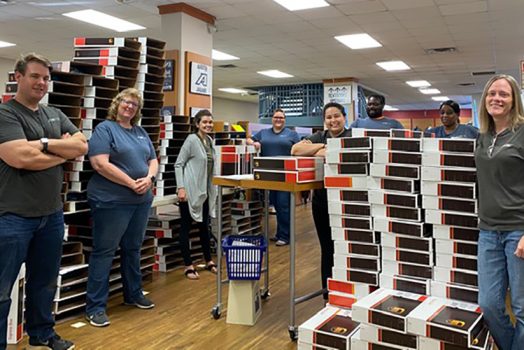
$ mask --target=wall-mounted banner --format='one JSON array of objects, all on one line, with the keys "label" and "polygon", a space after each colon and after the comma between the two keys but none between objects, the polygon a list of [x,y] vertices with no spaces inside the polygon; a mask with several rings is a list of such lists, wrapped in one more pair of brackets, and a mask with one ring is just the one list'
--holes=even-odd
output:
[{"label": "wall-mounted banner", "polygon": [[207,65],[195,62],[190,62],[190,70],[191,74],[190,87],[190,93],[194,93],[199,94],[206,95],[210,96],[212,91],[212,67]]},{"label": "wall-mounted banner", "polygon": [[173,91],[174,89],[174,69],[175,61],[170,59],[169,59],[165,61],[165,71],[164,80],[163,91]]},{"label": "wall-mounted banner", "polygon": [[345,105],[352,103],[352,85],[344,85],[324,84],[324,104],[331,102],[336,102],[340,104]]}]

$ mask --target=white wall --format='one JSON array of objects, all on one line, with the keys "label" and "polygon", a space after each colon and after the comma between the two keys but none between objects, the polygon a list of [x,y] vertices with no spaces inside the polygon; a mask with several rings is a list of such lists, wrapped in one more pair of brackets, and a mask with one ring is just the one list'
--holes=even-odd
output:
[{"label": "white wall", "polygon": [[240,101],[227,99],[223,98],[213,97],[212,106],[212,112],[215,120],[222,120],[231,122],[244,121],[248,121],[256,123],[258,122],[258,103]]},{"label": "white wall", "polygon": [[4,59],[5,58],[0,58],[0,97],[5,91],[5,84],[8,80],[8,72],[13,71],[15,62],[14,60]]}]

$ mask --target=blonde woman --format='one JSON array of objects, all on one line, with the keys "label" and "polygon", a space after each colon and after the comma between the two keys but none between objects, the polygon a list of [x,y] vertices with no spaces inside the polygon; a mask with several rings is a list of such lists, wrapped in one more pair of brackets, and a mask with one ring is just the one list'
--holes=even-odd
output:
[{"label": "blonde woman", "polygon": [[[480,133],[475,154],[479,191],[479,208],[480,230],[478,245],[478,264],[479,304],[484,314],[485,320],[500,350],[518,350],[524,347],[524,183],[521,178],[524,171],[524,113],[519,86],[513,77],[506,75],[497,75],[490,79],[484,89],[479,107]],[[509,286],[512,310],[516,318],[516,325],[513,326],[506,311],[505,297]]]},{"label": "blonde woman", "polygon": [[89,182],[87,191],[93,218],[93,251],[90,256],[86,308],[86,317],[92,326],[102,327],[110,324],[109,319],[106,313],[106,307],[109,289],[109,276],[112,263],[117,247],[121,247],[121,270],[123,282],[124,303],[144,309],[154,308],[154,303],[144,297],[141,286],[140,257],[140,250],[144,236],[153,196],[151,191],[158,169],[158,163],[153,145],[146,131],[136,123],[140,120],[140,110],[143,104],[142,98],[138,90],[131,88],[122,91],[113,100],[108,113],[108,119],[97,126],[89,143],[90,147],[89,158],[95,172]]}]

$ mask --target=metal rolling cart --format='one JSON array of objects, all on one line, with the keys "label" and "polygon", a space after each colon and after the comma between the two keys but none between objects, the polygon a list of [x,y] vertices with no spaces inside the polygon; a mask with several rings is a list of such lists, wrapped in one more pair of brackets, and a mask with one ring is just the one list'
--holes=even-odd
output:
[{"label": "metal rolling cart", "polygon": [[[295,193],[310,190],[323,188],[323,181],[304,183],[289,183],[269,181],[254,180],[252,175],[242,175],[240,176],[222,176],[213,178],[213,184],[218,186],[218,207],[217,220],[218,228],[217,237],[219,242],[221,241],[222,215],[222,191],[223,187],[240,187],[246,189],[253,189],[264,190],[265,194],[264,198],[264,237],[268,240],[268,192],[271,190],[290,192],[290,260],[289,279],[290,283],[289,306],[289,320],[288,329],[290,337],[294,341],[298,336],[298,328],[295,323],[295,306],[300,303],[307,301],[322,294],[322,290],[318,290],[314,292],[298,297],[295,296],[295,270],[296,250],[295,241],[296,237],[295,226],[295,210],[296,208]],[[214,318],[219,319],[221,315],[222,303],[222,284],[221,267],[222,247],[218,243],[217,250],[217,286],[217,302],[213,307],[211,311]],[[264,265],[264,286],[262,292],[262,297],[266,299],[269,295],[269,249],[268,249]]]}]

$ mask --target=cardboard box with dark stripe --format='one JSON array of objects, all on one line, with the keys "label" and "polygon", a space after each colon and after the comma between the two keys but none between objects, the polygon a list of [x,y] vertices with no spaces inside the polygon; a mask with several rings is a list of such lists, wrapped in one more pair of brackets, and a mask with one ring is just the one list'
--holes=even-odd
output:
[{"label": "cardboard box with dark stripe", "polygon": [[254,169],[277,170],[304,170],[317,169],[323,167],[324,163],[324,159],[320,157],[288,157],[283,156],[279,157],[254,157]]},{"label": "cardboard box with dark stripe", "polygon": [[377,177],[395,177],[412,179],[416,180],[420,178],[420,166],[414,166],[394,164],[376,164],[372,163],[370,166],[370,175]]}]

